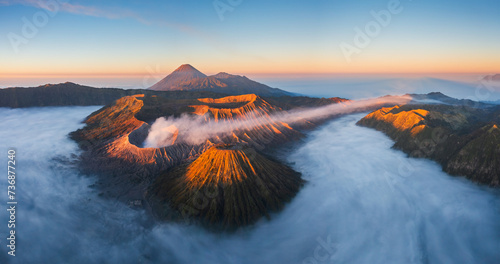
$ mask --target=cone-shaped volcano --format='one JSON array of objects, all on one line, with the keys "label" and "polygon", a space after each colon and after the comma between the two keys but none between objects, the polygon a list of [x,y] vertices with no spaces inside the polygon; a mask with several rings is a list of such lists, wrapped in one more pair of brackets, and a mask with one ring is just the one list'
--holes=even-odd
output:
[{"label": "cone-shaped volcano", "polygon": [[192,66],[188,64],[182,65],[173,72],[163,79],[151,87],[150,89],[155,90],[161,90],[159,91],[166,90],[164,91],[172,90],[180,86],[185,83],[188,83],[194,80],[207,77],[206,75],[202,73]]},{"label": "cone-shaped volcano", "polygon": [[152,189],[152,193],[163,202],[169,202],[172,207],[185,216],[197,218],[213,224],[231,228],[251,224],[270,211],[281,209],[286,201],[290,200],[299,190],[303,182],[299,174],[287,166],[271,160],[259,154],[252,148],[242,145],[234,145],[225,144],[212,147],[190,164],[179,167],[159,177]]},{"label": "cone-shaped volcano", "polygon": [[263,96],[274,96],[291,95],[291,93],[256,82],[251,80],[246,77],[237,75],[233,75],[226,73],[221,73],[211,76],[207,76],[189,64],[184,64],[159,82],[149,88],[150,90],[165,91],[210,91],[220,93],[235,95],[250,94],[254,93]]}]

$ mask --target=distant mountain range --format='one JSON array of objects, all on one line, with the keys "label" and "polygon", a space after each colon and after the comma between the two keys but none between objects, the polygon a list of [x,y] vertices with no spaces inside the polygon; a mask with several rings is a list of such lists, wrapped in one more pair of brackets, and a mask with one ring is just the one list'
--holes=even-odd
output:
[{"label": "distant mountain range", "polygon": [[500,105],[500,100],[496,100],[498,101],[486,101],[482,103],[490,104],[493,104]]},{"label": "distant mountain range", "polygon": [[163,96],[174,99],[185,99],[205,97],[223,97],[224,95],[210,92],[202,91],[191,92],[173,91],[168,92],[164,91],[156,91],[141,89],[98,88],[90,87],[69,82],[57,84],[48,84],[36,87],[28,87],[30,88],[19,87],[0,89],[0,107],[22,108],[27,107],[65,106],[80,106],[103,105],[109,104],[122,97],[139,94]]},{"label": "distant mountain range", "polygon": [[[15,87],[0,89],[0,107],[20,108],[33,107],[66,106],[82,106],[107,105],[122,97],[143,94],[147,96],[156,96],[173,100],[184,99],[209,98],[220,98],[229,95],[206,90],[182,91],[177,90],[173,91],[160,91],[141,89],[100,88],[81,85],[70,82],[65,83],[41,85],[37,87]],[[342,99],[336,97],[332,98],[320,98],[301,96],[284,95],[277,97],[275,96],[265,97],[270,101],[285,109],[290,109],[299,105],[305,107],[321,106],[337,102]],[[248,94],[257,94],[249,92]]]},{"label": "distant mountain range", "polygon": [[491,107],[493,103],[489,102],[479,102],[468,99],[458,99],[450,97],[440,92],[433,92],[426,94],[406,94],[412,97],[411,103],[416,104],[442,104],[462,106],[467,106],[477,108],[484,108]]},{"label": "distant mountain range", "polygon": [[489,81],[500,82],[500,74],[495,74],[493,75],[488,75],[483,78],[483,80]]},{"label": "distant mountain range", "polygon": [[227,94],[231,95],[250,94],[250,93],[262,96],[272,96],[293,95],[290,93],[276,88],[272,88],[268,86],[249,79],[244,76],[234,75],[222,72],[211,76],[207,76],[189,64],[182,65],[173,72],[148,89],[160,91],[209,91]]}]

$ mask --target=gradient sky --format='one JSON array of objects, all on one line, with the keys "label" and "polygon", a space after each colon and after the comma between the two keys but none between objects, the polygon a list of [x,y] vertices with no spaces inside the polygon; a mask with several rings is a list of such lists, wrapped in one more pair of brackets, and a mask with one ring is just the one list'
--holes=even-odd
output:
[{"label": "gradient sky", "polygon": [[[369,45],[351,57],[352,61],[348,64],[339,45],[343,42],[353,45],[356,27],[364,29],[366,24],[374,20],[370,12],[387,9],[388,0],[345,1],[326,0],[308,1],[285,1],[243,0],[230,11],[225,12],[222,21],[213,5],[213,0],[144,1],[140,0],[60,0],[59,11],[51,13],[46,22],[42,19],[53,7],[41,7],[38,2],[53,2],[57,0],[0,0],[0,77],[45,76],[114,76],[168,73],[183,63],[189,63],[208,74],[224,71],[241,74],[262,73],[424,73],[447,72],[488,73],[500,72],[500,0],[477,1],[443,0],[401,0],[402,13],[392,15],[392,21],[373,37]],[[39,18],[36,36],[23,36],[23,19],[33,22],[34,18]],[[12,36],[23,37],[26,41],[18,46],[17,53],[11,42]],[[220,0],[225,4],[232,1]]]}]

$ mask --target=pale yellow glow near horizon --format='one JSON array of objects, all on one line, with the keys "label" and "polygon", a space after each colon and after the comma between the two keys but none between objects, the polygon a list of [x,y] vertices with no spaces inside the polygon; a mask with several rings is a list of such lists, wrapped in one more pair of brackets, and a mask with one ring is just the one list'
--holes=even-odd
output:
[{"label": "pale yellow glow near horizon", "polygon": [[327,59],[301,57],[278,60],[253,61],[236,63],[226,62],[208,62],[200,60],[186,61],[170,61],[166,63],[156,63],[152,61],[128,62],[117,65],[110,62],[87,62],[67,64],[60,61],[52,62],[31,62],[21,61],[13,63],[7,66],[0,63],[0,78],[31,77],[49,77],[53,76],[62,77],[108,77],[156,75],[166,75],[173,71],[182,64],[190,64],[202,72],[208,75],[224,72],[243,75],[250,74],[340,74],[344,73],[355,74],[424,73],[500,73],[500,56],[464,57],[460,58],[445,54],[436,59],[430,55],[426,56],[419,54],[409,55],[405,57],[397,56],[390,56],[383,54],[365,54],[361,60],[353,59],[352,63],[348,63],[342,58],[325,58]]}]

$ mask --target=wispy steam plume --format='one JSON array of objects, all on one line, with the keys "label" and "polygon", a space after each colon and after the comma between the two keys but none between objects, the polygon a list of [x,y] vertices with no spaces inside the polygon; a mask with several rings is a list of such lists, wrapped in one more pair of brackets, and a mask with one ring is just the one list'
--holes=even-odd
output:
[{"label": "wispy steam plume", "polygon": [[178,118],[168,117],[164,117],[158,118],[152,126],[145,142],[145,147],[151,147],[155,148],[168,146],[176,142],[182,142],[195,145],[202,144],[207,140],[213,138],[227,136],[231,135],[235,131],[245,129],[251,129],[272,123],[283,122],[289,124],[294,124],[305,120],[314,121],[325,119],[336,115],[345,114],[362,111],[368,108],[384,105],[392,105],[405,104],[412,100],[411,96],[388,96],[379,98],[351,101],[319,107],[278,112],[271,115],[251,119],[225,120],[220,120],[219,122],[209,121],[203,116],[196,116],[184,115]]}]

